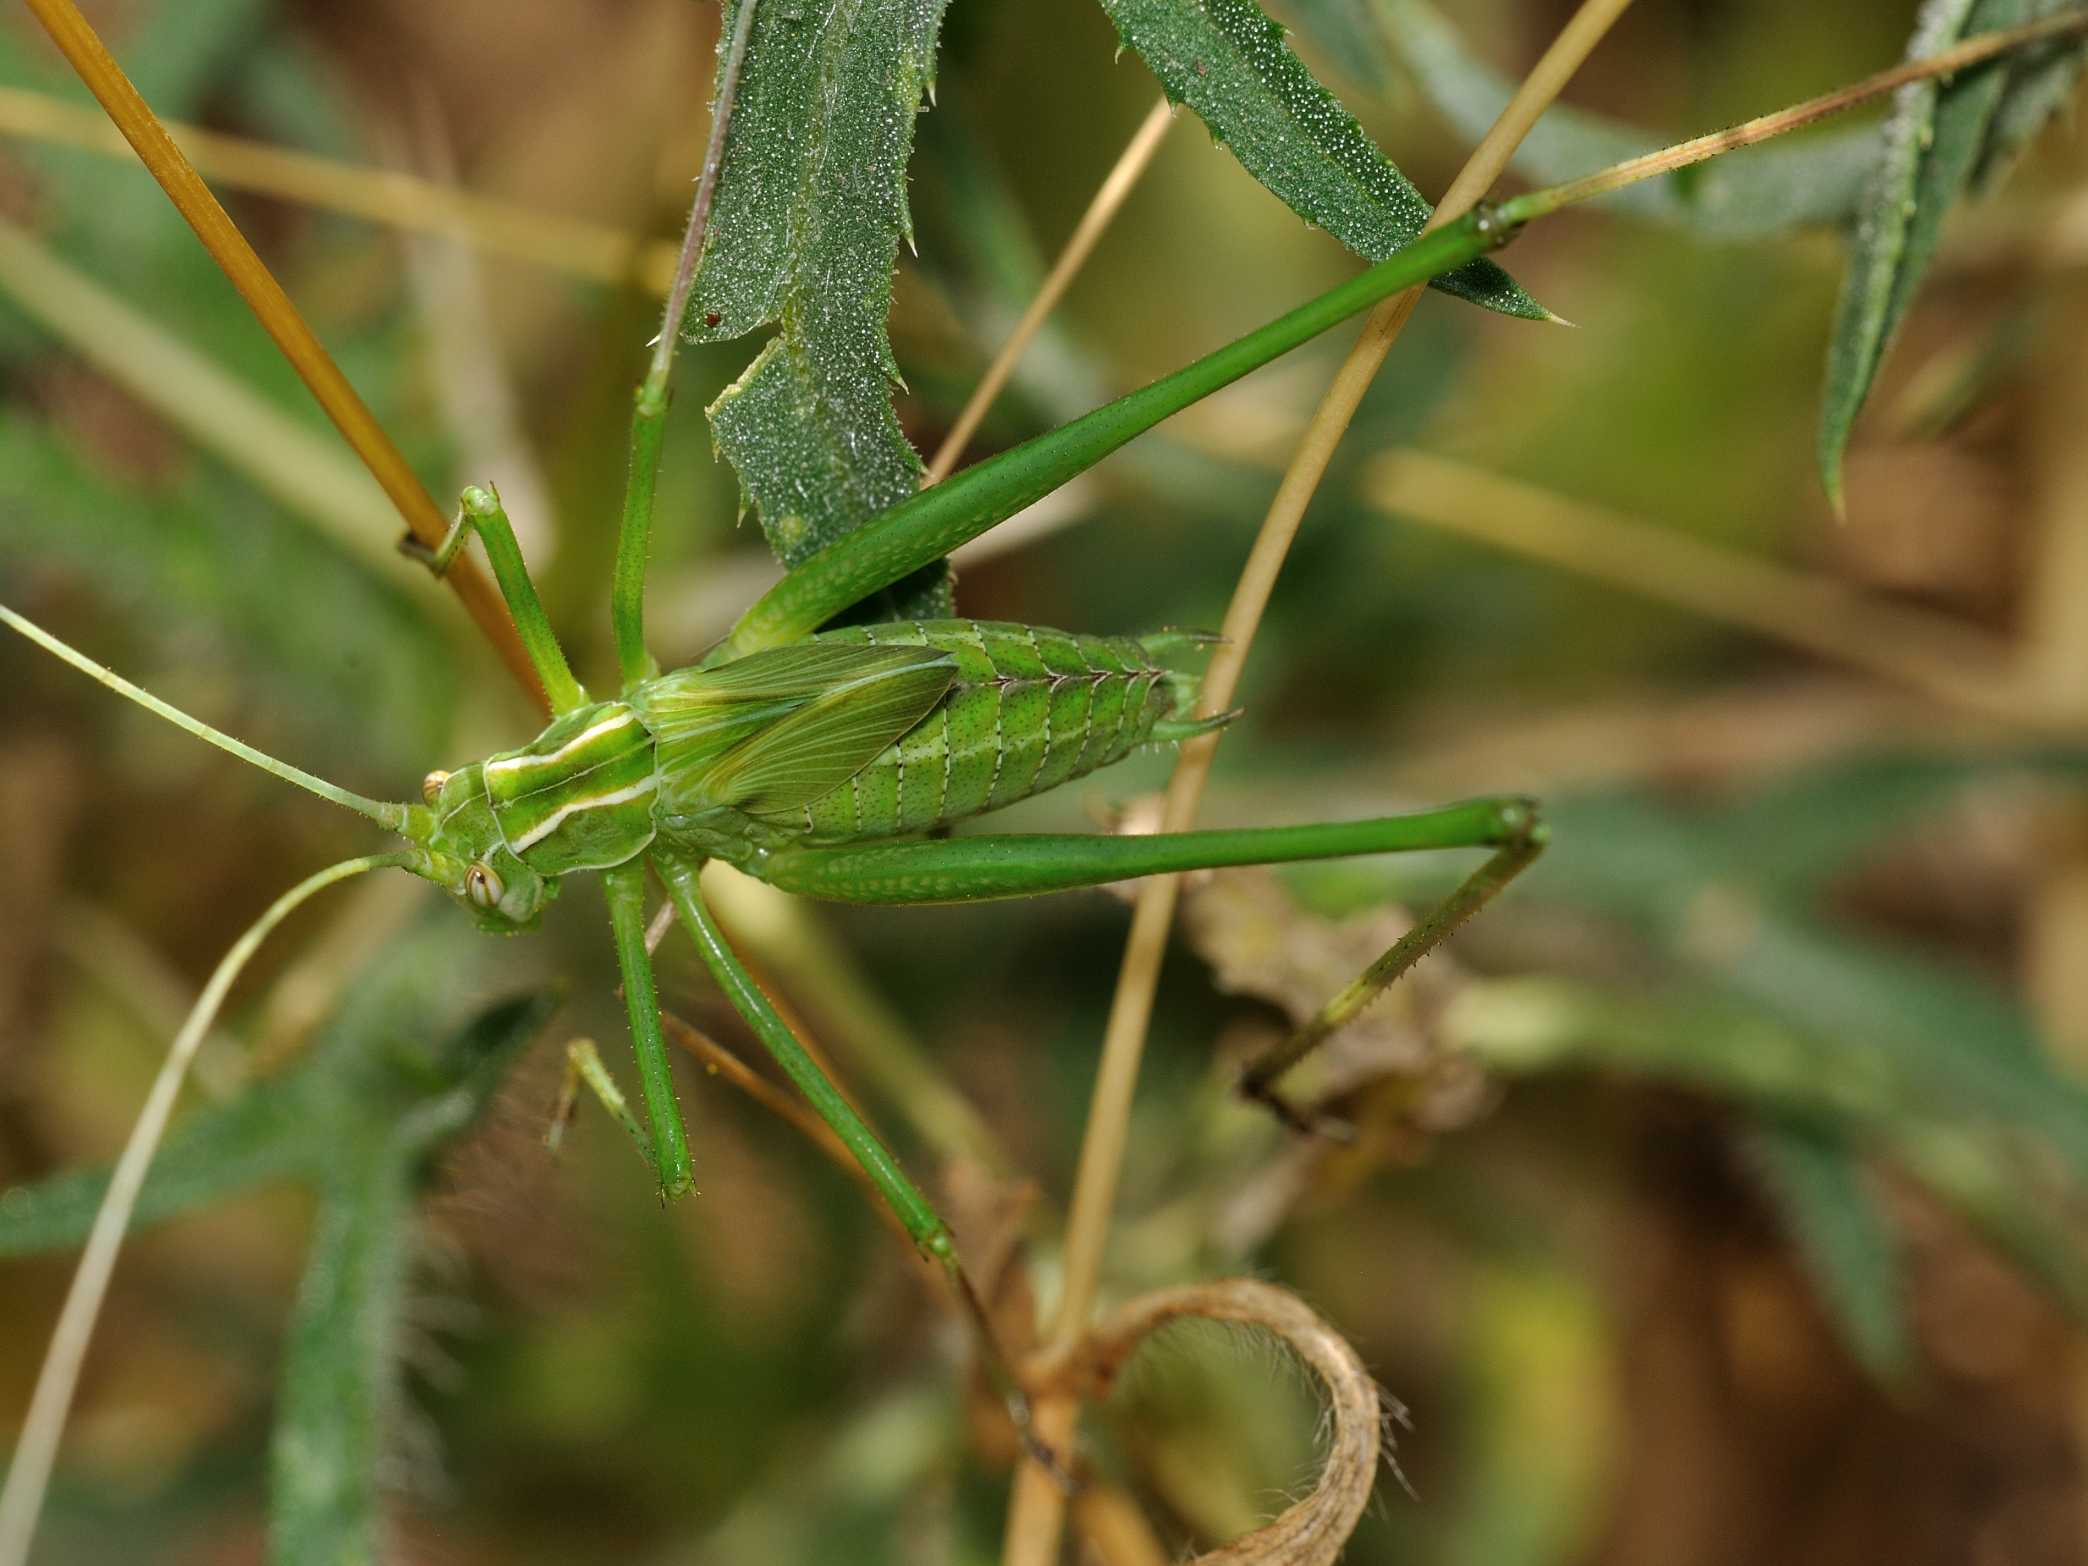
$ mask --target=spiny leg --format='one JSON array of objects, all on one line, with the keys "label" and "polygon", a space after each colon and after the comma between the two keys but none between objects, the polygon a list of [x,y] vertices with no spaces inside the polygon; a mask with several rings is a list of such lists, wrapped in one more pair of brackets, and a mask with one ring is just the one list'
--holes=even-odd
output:
[{"label": "spiny leg", "polygon": [[1054,1455],[1037,1447],[1031,1434],[1027,1398],[1002,1349],[983,1300],[958,1257],[952,1231],[875,1133],[819,1067],[731,949],[701,895],[699,863],[656,851],[653,859],[683,925],[719,985],[763,1045],[857,1161],[920,1251],[942,1266],[976,1332],[990,1372],[1006,1396],[1012,1418],[1037,1459],[1056,1474],[1062,1473]]},{"label": "spiny leg", "polygon": [[473,485],[462,492],[458,511],[440,543],[432,551],[409,534],[400,541],[401,552],[421,561],[439,578],[447,571],[464,544],[468,530],[475,528],[484,543],[493,573],[555,716],[585,704],[586,694],[573,676],[529,576],[511,524],[494,490]]},{"label": "spiny leg", "polygon": [[645,1163],[657,1174],[651,1137],[633,1114],[622,1091],[603,1064],[592,1038],[576,1038],[567,1044],[565,1070],[544,1136],[544,1146],[555,1157],[560,1151],[565,1131],[577,1112],[579,1093],[584,1086],[632,1139]]},{"label": "spiny leg", "polygon": [[692,1164],[684,1125],[674,1091],[671,1066],[663,1036],[650,959],[645,944],[645,867],[640,858],[602,872],[640,1075],[641,1092],[651,1129],[651,1158],[664,1200],[687,1195],[694,1187]]},{"label": "spiny leg", "polygon": [[1390,986],[1491,901],[1541,853],[1547,839],[1542,822],[1533,818],[1523,836],[1500,847],[1491,857],[1292,1035],[1254,1057],[1237,1082],[1241,1095],[1264,1105],[1286,1125],[1305,1134],[1325,1133],[1333,1129],[1325,1119],[1300,1111],[1275,1088],[1279,1079],[1329,1037],[1363,1011]]},{"label": "spiny leg", "polygon": [[952,902],[1029,895],[1166,872],[1421,850],[1493,847],[1495,854],[1303,1028],[1249,1065],[1240,1088],[1299,1129],[1316,1129],[1273,1090],[1275,1081],[1500,892],[1542,850],[1547,836],[1535,802],[1518,796],[1472,800],[1424,812],[1352,822],[1140,836],[1014,835],[797,849],[771,855],[762,876],[784,890],[833,900],[886,904]]},{"label": "spiny leg", "polygon": [[643,605],[655,487],[664,432],[675,349],[683,329],[734,112],[737,89],[755,17],[757,0],[744,0],[737,9],[730,41],[725,43],[705,157],[648,371],[635,396],[626,491],[612,581],[612,623],[625,692],[660,672],[644,643]]}]

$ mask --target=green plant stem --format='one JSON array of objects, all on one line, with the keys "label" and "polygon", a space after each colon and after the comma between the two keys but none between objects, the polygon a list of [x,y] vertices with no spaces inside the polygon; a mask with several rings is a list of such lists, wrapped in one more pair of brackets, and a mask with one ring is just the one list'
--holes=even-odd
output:
[{"label": "green plant stem", "polygon": [[643,603],[656,484],[671,390],[672,367],[703,244],[731,122],[737,87],[758,0],[745,0],[739,7],[721,73],[705,156],[646,377],[635,394],[627,484],[612,580],[612,623],[625,690],[658,674],[658,665],[643,643]]}]

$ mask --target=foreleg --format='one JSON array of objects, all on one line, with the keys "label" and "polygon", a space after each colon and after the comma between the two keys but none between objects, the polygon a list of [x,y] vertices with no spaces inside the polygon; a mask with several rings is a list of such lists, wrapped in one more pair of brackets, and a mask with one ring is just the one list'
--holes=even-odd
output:
[{"label": "foreleg", "polygon": [[440,543],[431,550],[409,534],[399,542],[402,552],[422,561],[438,578],[445,574],[464,544],[468,531],[475,528],[484,543],[491,569],[555,715],[564,713],[586,703],[586,694],[573,676],[529,576],[511,523],[493,489],[473,486],[463,491],[457,513]]}]

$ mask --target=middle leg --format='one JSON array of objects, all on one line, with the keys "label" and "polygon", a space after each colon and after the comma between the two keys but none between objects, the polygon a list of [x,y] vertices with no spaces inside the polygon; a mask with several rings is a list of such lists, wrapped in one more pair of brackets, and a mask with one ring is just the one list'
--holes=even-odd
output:
[{"label": "middle leg", "polygon": [[1062,1472],[1053,1455],[1040,1449],[1031,1435],[1027,1397],[1000,1343],[984,1301],[961,1262],[950,1227],[898,1163],[896,1158],[812,1058],[731,948],[701,895],[699,862],[655,850],[653,858],[681,922],[720,987],[766,1049],[856,1160],[922,1254],[941,1266],[977,1336],[989,1372],[1007,1400],[1010,1414],[1033,1453],[1055,1474]]}]

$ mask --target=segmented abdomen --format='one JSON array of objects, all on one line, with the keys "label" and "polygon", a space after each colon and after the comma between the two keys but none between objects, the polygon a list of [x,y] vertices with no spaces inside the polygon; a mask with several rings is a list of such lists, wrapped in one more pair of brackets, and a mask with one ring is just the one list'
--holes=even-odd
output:
[{"label": "segmented abdomen", "polygon": [[1149,647],[1135,638],[1088,636],[1014,624],[957,620],[869,625],[821,633],[818,642],[926,645],[951,654],[958,672],[948,695],[917,725],[841,786],[774,823],[816,841],[916,833],[1039,793],[1121,759],[1152,737],[1154,726],[1185,708],[1193,681],[1160,665]]}]

